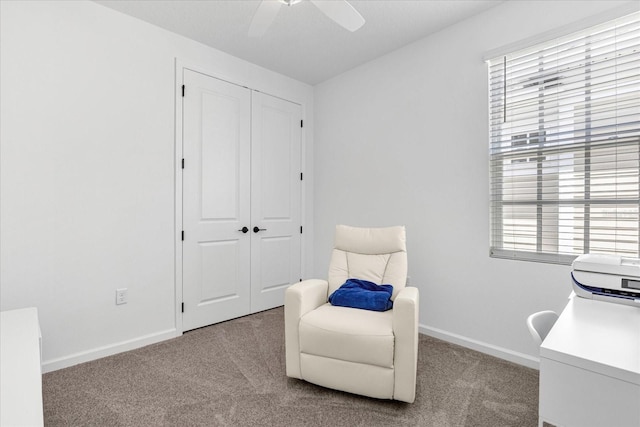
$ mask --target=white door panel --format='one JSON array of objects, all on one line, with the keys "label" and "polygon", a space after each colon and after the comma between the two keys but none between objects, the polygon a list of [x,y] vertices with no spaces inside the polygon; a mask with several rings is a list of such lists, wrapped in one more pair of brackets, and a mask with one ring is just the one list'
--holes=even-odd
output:
[{"label": "white door panel", "polygon": [[251,251],[252,255],[252,284],[251,311],[255,312],[282,305],[284,301],[284,292],[287,287],[300,279],[301,238],[300,234],[301,216],[301,182],[300,178],[301,164],[301,109],[300,105],[254,91],[252,97],[252,188],[251,225],[262,230],[252,233]]},{"label": "white door panel", "polygon": [[188,330],[247,314],[250,309],[250,235],[237,230],[249,225],[250,215],[250,111],[251,99],[249,90],[208,76],[184,69],[184,80],[186,91],[183,101],[183,146],[185,165],[183,172],[183,298],[185,306],[183,317],[183,330]]},{"label": "white door panel", "polygon": [[182,100],[183,124],[183,221],[184,239],[182,243],[183,281],[183,332],[284,304],[284,289],[301,278],[301,106],[214,78],[188,69],[184,69],[185,94]]}]

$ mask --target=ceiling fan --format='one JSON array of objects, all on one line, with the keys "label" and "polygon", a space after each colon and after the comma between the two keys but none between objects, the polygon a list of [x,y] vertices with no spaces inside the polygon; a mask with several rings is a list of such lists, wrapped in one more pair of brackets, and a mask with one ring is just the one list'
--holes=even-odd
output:
[{"label": "ceiling fan", "polygon": [[[364,18],[355,9],[352,5],[345,0],[308,0],[316,7],[331,19],[343,27],[352,32],[358,30],[365,22]],[[263,35],[274,21],[282,5],[293,6],[302,0],[262,0],[254,15],[248,31],[249,37],[259,37]]]}]

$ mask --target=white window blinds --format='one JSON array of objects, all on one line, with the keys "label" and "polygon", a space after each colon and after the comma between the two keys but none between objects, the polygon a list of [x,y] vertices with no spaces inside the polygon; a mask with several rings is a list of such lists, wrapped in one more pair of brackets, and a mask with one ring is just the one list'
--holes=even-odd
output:
[{"label": "white window blinds", "polygon": [[491,256],[569,264],[577,255],[584,253],[604,253],[638,257],[640,252],[640,12],[575,34],[489,60],[490,122]]}]

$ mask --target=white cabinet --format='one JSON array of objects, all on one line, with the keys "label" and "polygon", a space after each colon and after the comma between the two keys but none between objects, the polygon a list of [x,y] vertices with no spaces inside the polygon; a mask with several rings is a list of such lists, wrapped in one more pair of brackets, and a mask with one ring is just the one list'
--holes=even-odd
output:
[{"label": "white cabinet", "polygon": [[42,374],[41,369],[41,338],[36,307],[0,312],[0,426],[43,426]]},{"label": "white cabinet", "polygon": [[572,427],[599,427],[603,426],[640,427],[640,307],[630,306],[581,298],[574,295],[545,339],[540,348],[540,378],[539,423],[545,421],[559,426]]}]

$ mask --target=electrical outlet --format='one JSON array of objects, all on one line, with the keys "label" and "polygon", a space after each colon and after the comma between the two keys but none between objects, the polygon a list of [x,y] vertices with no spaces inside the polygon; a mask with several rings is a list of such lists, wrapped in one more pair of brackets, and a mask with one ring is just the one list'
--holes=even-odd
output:
[{"label": "electrical outlet", "polygon": [[126,304],[127,302],[127,288],[119,288],[121,289],[116,289],[116,305]]}]

